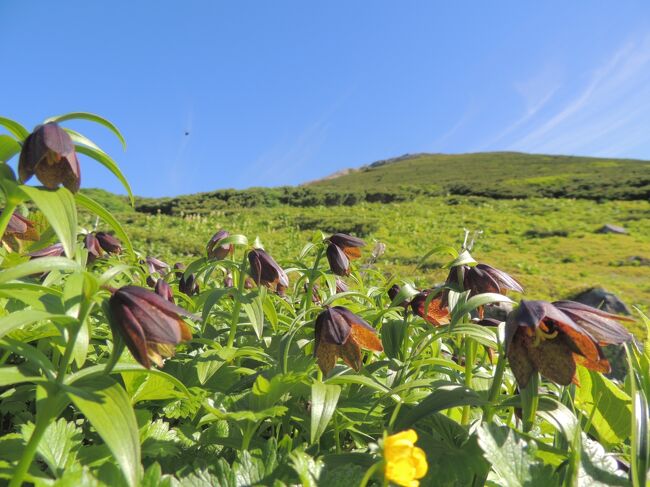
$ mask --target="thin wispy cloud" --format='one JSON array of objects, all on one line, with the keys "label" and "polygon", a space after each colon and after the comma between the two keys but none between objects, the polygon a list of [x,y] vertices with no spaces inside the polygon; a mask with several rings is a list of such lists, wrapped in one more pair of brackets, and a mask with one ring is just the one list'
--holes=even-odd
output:
[{"label": "thin wispy cloud", "polygon": [[[510,145],[509,149],[533,152],[598,154],[613,156],[632,154],[635,148],[646,141],[638,130],[632,131],[639,135],[631,136],[629,131],[640,126],[650,129],[650,36],[625,43],[593,70],[586,83],[556,109],[548,118],[539,120],[531,129]],[[617,142],[625,139],[626,146]]]}]

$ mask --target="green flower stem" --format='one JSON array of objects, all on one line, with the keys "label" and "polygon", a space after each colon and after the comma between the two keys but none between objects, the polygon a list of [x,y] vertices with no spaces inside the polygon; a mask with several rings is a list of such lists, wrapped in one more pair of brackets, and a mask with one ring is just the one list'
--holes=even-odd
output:
[{"label": "green flower stem", "polygon": [[313,303],[312,302],[312,297],[316,279],[315,278],[316,273],[318,269],[319,264],[323,254],[324,247],[321,243],[317,254],[311,271],[309,275],[309,283],[307,291],[303,301],[303,306],[302,306],[305,311],[309,309]]},{"label": "green flower stem", "polygon": [[233,310],[229,334],[227,343],[227,347],[232,347],[235,340],[241,307],[241,301],[243,293],[245,281],[246,272],[247,252],[244,253],[239,271],[239,276],[237,288],[238,294],[235,298],[235,302],[233,306]]},{"label": "green flower stem", "polygon": [[[473,368],[476,352],[476,342],[469,337],[465,337],[464,348],[465,346],[465,375],[464,384],[467,388],[471,388],[473,375]],[[463,407],[461,423],[463,425],[469,424],[471,408],[469,405]]]},{"label": "green flower stem", "polygon": [[520,390],[520,394],[522,401],[522,406],[523,428],[524,432],[529,432],[533,427],[537,411],[539,400],[539,373],[535,370],[531,376],[528,385]]},{"label": "green flower stem", "polygon": [[384,463],[383,461],[379,461],[371,466],[372,467],[369,467],[361,481],[359,485],[359,487],[367,487],[368,483],[373,476],[376,472],[378,470],[382,467],[383,467]]},{"label": "green flower stem", "polygon": [[497,363],[488,397],[489,404],[484,407],[484,422],[491,423],[495,410],[494,405],[501,389],[503,382],[504,370],[505,372],[506,358],[503,349],[500,349]]},{"label": "green flower stem", "polygon": [[[35,426],[31,436],[23,452],[19,462],[14,472],[8,487],[18,487],[22,485],[25,476],[28,470],[31,465],[41,439],[47,428],[55,417],[56,413],[56,408],[52,407],[48,407],[46,403],[43,408],[39,408],[40,413],[37,418]],[[55,403],[57,399],[58,394],[48,399],[48,402]]]},{"label": "green flower stem", "polygon": [[13,214],[18,204],[12,199],[7,196],[6,201],[5,207],[0,215],[0,238],[3,237],[11,217]]}]

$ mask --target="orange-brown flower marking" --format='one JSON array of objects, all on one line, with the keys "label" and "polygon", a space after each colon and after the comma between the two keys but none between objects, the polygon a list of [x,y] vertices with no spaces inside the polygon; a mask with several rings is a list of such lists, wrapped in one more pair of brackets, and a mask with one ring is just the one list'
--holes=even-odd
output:
[{"label": "orange-brown flower marking", "polygon": [[17,212],[14,212],[11,216],[7,225],[4,235],[2,235],[2,243],[5,248],[10,251],[18,251],[21,247],[20,241],[38,241],[40,237],[38,231],[36,230],[32,221],[24,217]]},{"label": "orange-brown flower marking", "polygon": [[366,245],[362,239],[341,233],[337,233],[330,236],[327,240],[329,244],[326,251],[326,255],[332,272],[337,275],[344,276],[350,274],[350,260],[361,258],[361,247]]},{"label": "orange-brown flower marking", "polygon": [[419,487],[419,479],[426,475],[428,468],[425,452],[420,448],[415,446],[417,439],[417,434],[414,430],[411,429],[386,437],[383,443],[383,448],[385,463],[384,475],[386,479],[401,487]]},{"label": "orange-brown flower marking", "polygon": [[315,325],[315,343],[314,354],[320,367],[324,374],[328,374],[334,366],[340,356],[347,365],[357,371],[361,369],[361,348],[379,352],[383,351],[383,347],[377,335],[376,330],[361,318],[343,306],[336,306],[325,310],[318,315]]},{"label": "orange-brown flower marking", "polygon": [[26,182],[35,174],[41,183],[49,189],[55,189],[61,184],[72,192],[78,192],[80,185],[80,167],[73,141],[68,133],[55,123],[51,122],[37,127],[25,140],[20,156],[18,168],[21,182]]},{"label": "orange-brown flower marking", "polygon": [[449,312],[447,308],[443,306],[441,297],[437,297],[429,300],[428,306],[426,303],[431,291],[426,290],[419,293],[413,297],[410,303],[414,313],[422,318],[429,323],[435,326],[440,326],[449,324],[450,320]]},{"label": "orange-brown flower marking", "polygon": [[146,368],[150,368],[153,361],[159,368],[163,363],[163,359],[172,356],[175,350],[175,346],[184,341],[191,339],[191,331],[180,316],[191,316],[186,310],[166,300],[154,292],[135,286],[125,286],[115,291],[109,300],[110,318],[111,327],[123,337],[126,345],[136,360]]},{"label": "orange-brown flower marking", "polygon": [[507,317],[505,343],[510,366],[520,387],[526,387],[533,372],[537,371],[551,381],[561,385],[567,385],[575,381],[576,363],[602,373],[610,372],[611,368],[599,345],[624,343],[632,338],[619,323],[613,320],[622,318],[576,303],[564,301],[553,304],[543,301],[522,301],[517,309],[511,312]]},{"label": "orange-brown flower marking", "polygon": [[289,286],[289,281],[285,272],[270,255],[261,249],[254,249],[249,252],[248,257],[251,270],[251,276],[258,286],[263,285],[281,293]]}]

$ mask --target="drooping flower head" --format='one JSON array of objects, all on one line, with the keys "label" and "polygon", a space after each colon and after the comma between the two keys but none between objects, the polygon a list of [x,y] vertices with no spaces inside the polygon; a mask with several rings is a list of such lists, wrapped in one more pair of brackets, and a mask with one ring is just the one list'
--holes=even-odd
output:
[{"label": "drooping flower head", "polygon": [[80,185],[80,167],[74,144],[69,134],[62,129],[58,124],[51,122],[39,126],[25,139],[20,156],[18,168],[21,182],[26,182],[35,174],[41,183],[49,189],[55,189],[61,184],[72,192],[78,192]]},{"label": "drooping flower head", "polygon": [[399,486],[406,487],[419,487],[419,479],[426,475],[428,467],[426,456],[423,450],[415,445],[418,439],[417,434],[414,430],[410,429],[389,436],[384,439],[383,446],[383,450],[385,462],[384,474],[386,479]]},{"label": "drooping flower head", "polygon": [[328,374],[334,366],[338,357],[342,358],[347,365],[357,371],[361,369],[361,348],[379,352],[383,351],[383,347],[376,333],[375,329],[364,320],[343,306],[337,306],[326,309],[319,314],[315,323],[315,343],[314,354],[320,367],[324,374]]},{"label": "drooping flower head", "polygon": [[429,299],[431,291],[429,290],[424,290],[413,297],[410,302],[413,313],[421,317],[429,323],[435,326],[442,326],[450,323],[450,319],[449,312],[446,306],[443,306],[441,297],[436,297]]},{"label": "drooping flower head", "polygon": [[2,244],[9,250],[17,251],[20,247],[20,241],[38,241],[39,237],[39,234],[35,227],[34,222],[24,217],[19,213],[15,211],[11,216],[7,225],[4,235],[2,235]]},{"label": "drooping flower head", "polygon": [[145,367],[150,368],[152,362],[161,367],[164,359],[173,355],[176,347],[180,342],[191,339],[191,332],[188,326],[181,317],[190,315],[186,310],[168,301],[156,293],[137,286],[125,286],[115,291],[109,300],[110,318],[110,323],[113,330],[121,335],[126,345],[136,360]]},{"label": "drooping flower head", "polygon": [[281,293],[289,286],[289,280],[285,272],[270,255],[261,249],[252,249],[248,254],[248,258],[250,266],[251,277],[258,286],[263,285]]},{"label": "drooping flower head", "polygon": [[613,321],[613,315],[604,316],[594,309],[584,309],[580,304],[563,301],[556,305],[543,301],[522,301],[517,309],[510,312],[506,320],[505,339],[506,351],[511,368],[520,387],[526,387],[532,374],[536,371],[551,381],[561,385],[569,385],[574,379],[577,363],[597,372],[609,373],[611,368],[600,347],[601,344],[620,344],[632,338],[619,323]]},{"label": "drooping flower head", "polygon": [[122,252],[122,245],[119,239],[105,232],[100,231],[96,233],[96,238],[99,244],[104,251],[109,254],[118,254]]},{"label": "drooping flower head", "polygon": [[326,240],[329,244],[326,250],[326,255],[332,272],[337,275],[344,276],[350,274],[350,260],[361,258],[361,247],[366,245],[362,239],[341,233],[337,233],[332,235]]},{"label": "drooping flower head", "polygon": [[215,260],[222,260],[234,251],[234,244],[221,244],[221,241],[230,236],[228,231],[224,230],[220,230],[214,234],[208,243],[206,249],[208,258]]},{"label": "drooping flower head", "polygon": [[84,239],[84,245],[88,252],[88,264],[91,264],[98,258],[103,254],[103,250],[95,234],[89,232]]},{"label": "drooping flower head", "polygon": [[155,282],[154,292],[168,301],[172,303],[175,303],[173,292],[171,288],[167,282],[164,279],[160,278]]},{"label": "drooping flower head", "polygon": [[46,257],[59,257],[65,254],[64,248],[62,243],[57,243],[52,245],[48,246],[36,251],[31,252],[28,254],[31,259]]}]

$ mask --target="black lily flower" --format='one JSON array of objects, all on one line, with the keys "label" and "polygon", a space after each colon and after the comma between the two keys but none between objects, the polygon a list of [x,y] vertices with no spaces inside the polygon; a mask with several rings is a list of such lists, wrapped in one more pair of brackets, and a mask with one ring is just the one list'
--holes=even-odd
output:
[{"label": "black lily flower", "polygon": [[10,250],[17,251],[20,247],[19,241],[38,241],[39,237],[39,233],[35,228],[34,223],[30,220],[24,217],[17,212],[14,212],[11,216],[7,225],[4,235],[2,235],[2,242],[4,246]]},{"label": "black lily flower", "polygon": [[184,341],[191,339],[191,331],[181,317],[190,315],[186,310],[166,300],[154,292],[135,286],[125,286],[115,291],[109,300],[110,318],[110,323],[113,330],[122,336],[126,345],[136,360],[146,368],[151,368],[151,361],[160,367],[163,363],[163,359],[172,356],[175,350],[175,346]]},{"label": "black lily flower", "polygon": [[364,320],[343,306],[336,306],[325,310],[318,315],[315,324],[315,343],[314,354],[317,359],[317,363],[324,374],[328,374],[334,366],[338,357],[342,358],[347,365],[357,371],[361,369],[361,348],[379,352],[383,351],[383,347],[376,333],[375,329]]},{"label": "black lily flower", "polygon": [[281,293],[289,286],[289,281],[285,272],[270,255],[261,249],[254,249],[249,252],[248,257],[251,270],[251,276],[258,286],[264,285]]},{"label": "black lily flower", "polygon": [[104,251],[109,254],[118,254],[122,252],[122,245],[119,239],[105,232],[96,232],[96,239],[98,240],[99,244]]},{"label": "black lily flower", "polygon": [[327,246],[326,253],[327,258],[331,271],[335,274],[341,276],[349,275],[350,271],[350,261],[348,257],[341,248],[334,244],[330,244]]},{"label": "black lily flower", "polygon": [[327,258],[332,272],[337,275],[343,276],[349,274],[350,270],[350,261],[361,257],[361,247],[365,246],[365,242],[362,239],[341,233],[337,233],[330,236],[327,240],[329,244],[326,251]]},{"label": "black lily flower", "polygon": [[593,309],[585,309],[577,303],[567,302],[559,302],[559,306],[543,301],[522,301],[519,307],[508,315],[506,322],[505,339],[506,351],[511,368],[520,387],[526,387],[533,372],[537,371],[546,378],[560,385],[567,385],[574,381],[577,363],[595,371],[606,373],[611,371],[610,364],[603,354],[600,344],[619,344],[631,339],[631,335],[623,331],[621,325],[612,320],[614,315],[603,316]]},{"label": "black lily flower", "polygon": [[169,285],[164,279],[160,278],[156,282],[154,290],[155,293],[162,297],[166,300],[172,303],[176,303],[175,302],[172,289]]},{"label": "black lily flower", "polygon": [[170,265],[161,260],[151,256],[147,256],[145,260],[146,266],[147,264],[148,269],[151,274],[157,273],[161,275],[165,274],[169,269]]},{"label": "black lily flower", "polygon": [[55,189],[61,184],[72,192],[78,192],[80,185],[80,167],[73,141],[67,132],[55,123],[51,122],[37,127],[25,140],[20,156],[18,168],[21,182],[26,182],[35,174],[41,183],[49,189]]},{"label": "black lily flower", "polygon": [[340,293],[349,291],[349,287],[346,282],[341,279],[337,278],[335,282],[336,289],[336,293]]},{"label": "black lily flower", "polygon": [[207,255],[209,259],[218,260],[222,260],[234,251],[234,244],[229,244],[223,245],[219,242],[226,238],[230,235],[228,231],[224,230],[220,230],[214,234],[210,240],[207,245]]},{"label": "black lily flower", "polygon": [[[458,283],[458,271],[460,270],[463,283],[463,287],[466,291],[470,291],[470,296],[486,293],[496,293],[506,295],[507,291],[515,291],[521,293],[525,292],[520,283],[507,273],[486,264],[478,264],[472,267],[465,265],[452,267],[445,284],[450,285],[454,285]],[[442,293],[442,303],[444,307],[448,306],[448,296],[449,290],[445,289]],[[479,308],[479,317],[483,318],[483,307]]]},{"label": "black lily flower", "polygon": [[180,291],[189,296],[191,296],[199,293],[200,289],[198,283],[194,274],[187,275],[183,274],[179,280],[179,284],[178,286]]},{"label": "black lily flower", "polygon": [[429,323],[435,326],[440,326],[449,324],[450,320],[449,312],[446,306],[442,302],[442,297],[431,298],[427,307],[427,300],[431,292],[430,290],[426,290],[420,292],[411,299],[410,304],[414,314],[419,316]]},{"label": "black lily flower", "polygon": [[48,257],[59,257],[64,255],[64,249],[63,244],[59,243],[54,244],[39,250],[28,253],[31,259],[37,258]]},{"label": "black lily flower", "polygon": [[88,233],[85,237],[84,241],[84,245],[88,252],[88,264],[91,264],[98,258],[103,254],[103,250],[97,237],[92,233]]}]

